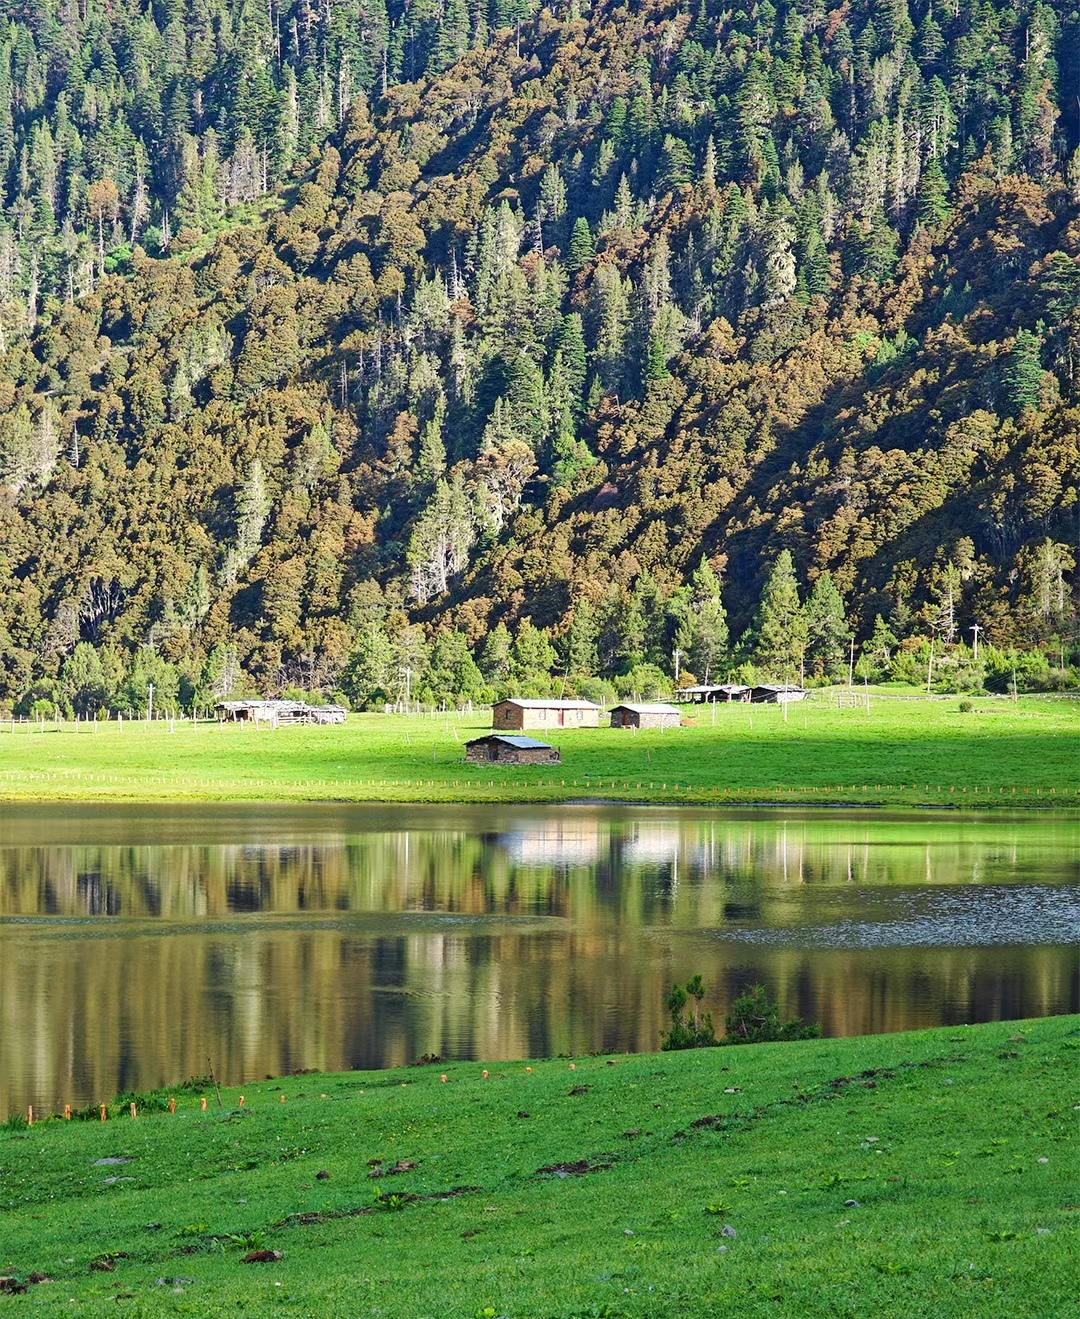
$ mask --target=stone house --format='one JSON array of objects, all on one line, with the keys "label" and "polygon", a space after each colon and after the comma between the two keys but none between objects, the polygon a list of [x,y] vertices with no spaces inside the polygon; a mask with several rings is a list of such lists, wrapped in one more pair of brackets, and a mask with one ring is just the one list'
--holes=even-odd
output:
[{"label": "stone house", "polygon": [[600,707],[591,702],[578,700],[508,698],[496,703],[493,708],[493,728],[499,730],[552,729],[556,728],[599,727]]},{"label": "stone house", "polygon": [[508,764],[541,764],[546,765],[559,764],[561,760],[560,752],[548,743],[530,737],[492,733],[466,742],[466,760],[474,763],[487,764],[491,763]]},{"label": "stone house", "polygon": [[610,723],[611,728],[678,728],[681,724],[681,715],[676,706],[660,703],[650,704],[622,704],[614,707],[611,712]]}]

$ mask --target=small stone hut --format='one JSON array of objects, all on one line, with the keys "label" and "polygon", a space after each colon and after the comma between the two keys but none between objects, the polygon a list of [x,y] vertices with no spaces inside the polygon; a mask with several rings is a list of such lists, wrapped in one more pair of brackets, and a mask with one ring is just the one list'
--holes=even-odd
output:
[{"label": "small stone hut", "polygon": [[650,704],[622,704],[614,707],[611,712],[610,723],[611,728],[660,728],[679,727],[681,723],[681,715],[676,706],[660,703]]},{"label": "small stone hut", "polygon": [[599,727],[600,707],[590,701],[570,700],[508,698],[496,703],[493,708],[493,728],[497,730],[513,730],[588,727]]},{"label": "small stone hut", "polygon": [[466,742],[466,760],[475,763],[524,764],[539,764],[546,765],[559,764],[561,760],[560,752],[548,743],[526,736],[493,733]]}]

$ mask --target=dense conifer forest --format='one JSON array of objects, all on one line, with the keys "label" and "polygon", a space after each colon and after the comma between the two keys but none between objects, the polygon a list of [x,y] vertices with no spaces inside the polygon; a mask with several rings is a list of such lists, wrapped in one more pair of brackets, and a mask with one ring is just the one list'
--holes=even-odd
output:
[{"label": "dense conifer forest", "polygon": [[62,0],[1,0],[0,26],[0,704],[20,713],[142,712],[152,683],[158,708],[204,708],[226,693],[335,692],[354,705],[489,698],[498,691],[644,695],[738,675],[911,680],[950,690],[1058,689],[1080,681],[1074,587],[1080,518],[1080,13],[1069,3],[907,0],[738,4],[736,0],[559,0]]}]

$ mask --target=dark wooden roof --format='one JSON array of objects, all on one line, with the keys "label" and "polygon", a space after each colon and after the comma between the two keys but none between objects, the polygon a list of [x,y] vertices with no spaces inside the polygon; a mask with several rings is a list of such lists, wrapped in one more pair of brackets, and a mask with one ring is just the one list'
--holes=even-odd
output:
[{"label": "dark wooden roof", "polygon": [[498,733],[492,733],[466,742],[467,747],[493,741],[508,745],[518,749],[540,749],[553,750],[552,746],[546,742],[523,735],[510,735]]}]

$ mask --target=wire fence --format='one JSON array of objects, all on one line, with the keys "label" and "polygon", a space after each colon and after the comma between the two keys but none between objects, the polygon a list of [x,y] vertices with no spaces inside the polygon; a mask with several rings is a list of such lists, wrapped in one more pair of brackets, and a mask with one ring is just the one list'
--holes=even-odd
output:
[{"label": "wire fence", "polygon": [[379,800],[400,797],[405,799],[485,797],[520,800],[547,793],[557,800],[576,795],[611,795],[631,801],[661,797],[667,801],[735,804],[762,801],[808,802],[897,800],[910,802],[967,799],[980,802],[1038,798],[1047,804],[1075,804],[1080,797],[1080,785],[965,783],[892,783],[848,782],[806,785],[765,784],[747,785],[699,784],[655,779],[600,776],[576,778],[384,777],[293,780],[267,777],[211,776],[159,773],[114,773],[69,769],[31,770],[0,769],[0,792],[11,797],[22,787],[33,787],[38,798],[44,786],[63,790],[56,795],[125,795],[154,796],[166,800],[182,797],[251,797],[265,791],[267,798],[339,801]]}]

